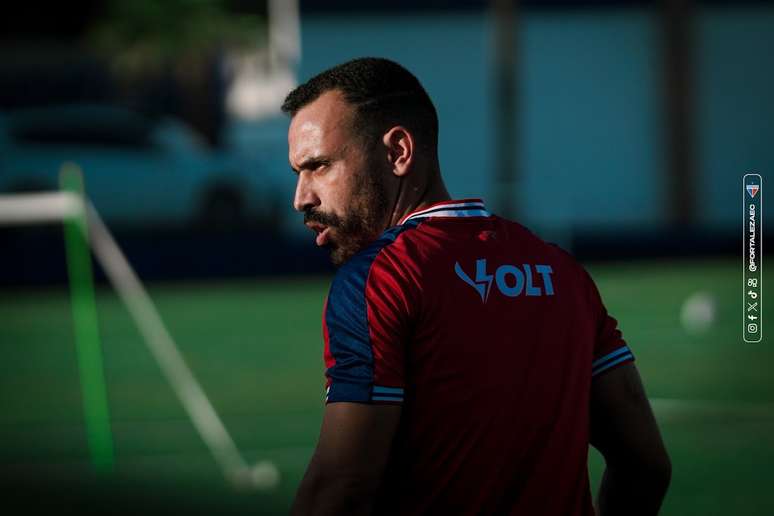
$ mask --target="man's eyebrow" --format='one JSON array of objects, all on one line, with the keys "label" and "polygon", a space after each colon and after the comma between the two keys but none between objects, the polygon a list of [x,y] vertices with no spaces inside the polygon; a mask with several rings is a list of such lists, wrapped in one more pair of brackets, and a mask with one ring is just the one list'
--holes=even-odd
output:
[{"label": "man's eyebrow", "polygon": [[296,168],[291,165],[291,169],[296,173],[306,169],[313,170],[324,164],[329,164],[331,161],[329,157],[325,156],[313,156],[315,157],[310,157],[301,162],[298,166],[298,168]]}]

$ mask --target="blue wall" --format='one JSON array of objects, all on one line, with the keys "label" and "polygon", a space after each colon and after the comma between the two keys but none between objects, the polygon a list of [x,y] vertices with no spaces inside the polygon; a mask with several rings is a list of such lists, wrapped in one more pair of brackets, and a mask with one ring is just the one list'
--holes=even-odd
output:
[{"label": "blue wall", "polygon": [[[700,85],[698,100],[698,122],[699,168],[702,175],[699,186],[703,221],[713,226],[726,227],[741,224],[741,177],[747,172],[762,174],[765,183],[774,170],[774,7],[743,9],[707,9],[701,17],[697,27],[699,45],[698,78]],[[772,202],[763,202],[764,216],[769,219]]]},{"label": "blue wall", "polygon": [[[521,54],[519,87],[521,123],[517,162],[522,181],[514,197],[524,222],[544,230],[635,227],[656,228],[667,222],[660,41],[660,23],[656,13],[647,7],[608,10],[530,11],[523,13],[519,42]],[[328,67],[361,55],[384,56],[398,61],[418,75],[437,105],[441,124],[440,151],[442,169],[452,194],[457,197],[481,196],[494,201],[492,67],[493,22],[486,12],[469,11],[454,13],[396,15],[310,14],[302,18],[302,60],[298,74],[301,81]],[[702,7],[696,18],[696,118],[699,180],[696,186],[701,221],[709,228],[728,229],[740,223],[741,179],[744,172],[757,171],[765,176],[774,166],[774,8],[749,6],[736,8]],[[283,157],[287,149],[281,134]],[[292,177],[287,175],[288,188],[292,188]]]},{"label": "blue wall", "polygon": [[[659,223],[663,217],[662,193],[657,180],[663,159],[659,150],[658,132],[661,114],[657,89],[659,80],[654,17],[645,11],[622,10],[608,13],[592,12],[527,14],[524,18],[522,119],[524,192],[528,218],[542,225],[614,226]],[[553,203],[545,202],[549,189]]]}]

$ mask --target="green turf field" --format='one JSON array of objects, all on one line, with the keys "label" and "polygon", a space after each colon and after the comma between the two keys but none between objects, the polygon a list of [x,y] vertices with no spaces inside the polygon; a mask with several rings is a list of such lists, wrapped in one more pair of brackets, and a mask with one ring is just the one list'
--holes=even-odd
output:
[{"label": "green turf field", "polygon": [[[103,480],[91,473],[82,413],[68,292],[63,288],[0,291],[0,464],[3,479],[19,479],[25,485],[38,481],[44,493],[28,503],[61,508],[57,499],[72,504],[118,504],[132,508],[138,501],[188,512],[285,514],[317,437],[323,397],[320,315],[328,278],[149,285],[150,291],[181,350],[242,451],[250,460],[271,459],[283,474],[279,489],[269,494],[244,493],[228,487],[143,342],[123,306],[108,287],[98,291],[98,305],[116,453],[116,472]],[[736,262],[669,262],[589,266],[610,311],[617,319],[635,355],[673,460],[673,481],[662,513],[671,515],[774,514],[770,467],[774,462],[774,340],[765,337],[761,344],[744,344],[741,339],[741,271]],[[679,313],[682,301],[696,290],[705,290],[717,297],[717,320],[709,333],[689,336],[680,326]],[[598,481],[602,461],[592,451],[590,464],[594,485]],[[774,324],[774,314],[766,304],[764,318]]]}]

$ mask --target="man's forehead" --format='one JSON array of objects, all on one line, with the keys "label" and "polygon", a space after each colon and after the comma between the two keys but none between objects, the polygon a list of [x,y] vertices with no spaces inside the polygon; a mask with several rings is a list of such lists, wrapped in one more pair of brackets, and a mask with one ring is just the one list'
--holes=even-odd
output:
[{"label": "man's forehead", "polygon": [[311,153],[332,151],[328,147],[341,145],[345,140],[352,108],[346,101],[341,92],[334,90],[325,93],[298,111],[291,121],[288,136],[291,163],[301,161]]}]

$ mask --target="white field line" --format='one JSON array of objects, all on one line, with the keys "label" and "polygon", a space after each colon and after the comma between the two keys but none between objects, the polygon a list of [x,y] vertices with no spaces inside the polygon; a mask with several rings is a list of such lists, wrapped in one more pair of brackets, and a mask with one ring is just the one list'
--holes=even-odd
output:
[{"label": "white field line", "polygon": [[87,214],[91,245],[105,272],[131,314],[151,352],[158,362],[162,371],[183,405],[193,424],[229,481],[246,468],[246,463],[236,447],[234,442],[201,387],[188,367],[158,313],[151,299],[94,208],[87,202]]},{"label": "white field line", "polygon": [[38,193],[8,194],[0,194],[0,225],[18,225],[60,222],[79,213],[82,207],[82,202],[77,196],[69,192],[40,192]]}]

